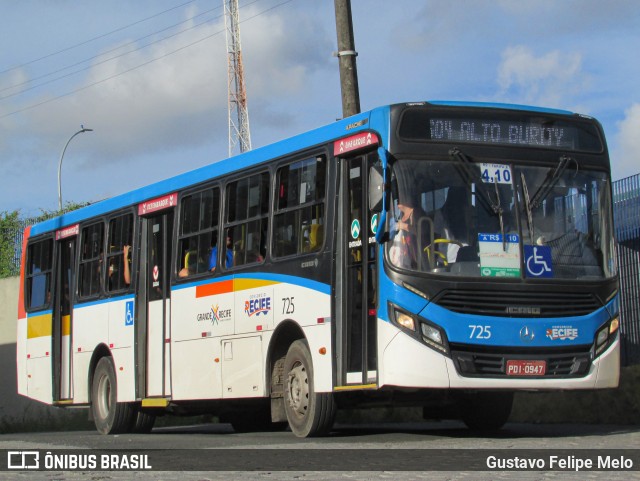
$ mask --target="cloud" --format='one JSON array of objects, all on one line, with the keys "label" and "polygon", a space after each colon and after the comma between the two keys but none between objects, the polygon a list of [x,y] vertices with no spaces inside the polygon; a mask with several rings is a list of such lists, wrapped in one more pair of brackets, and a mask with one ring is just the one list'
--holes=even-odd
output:
[{"label": "cloud", "polygon": [[618,132],[615,137],[616,143],[616,147],[612,154],[612,164],[613,178],[617,179],[629,176],[634,175],[640,172],[640,103],[635,103],[625,111],[625,116],[623,120],[617,123]]},{"label": "cloud", "polygon": [[579,53],[564,52],[553,50],[538,56],[528,47],[522,45],[507,47],[502,53],[502,60],[498,67],[497,82],[500,89],[499,95],[511,100],[516,99],[520,102],[549,106],[566,106],[569,100],[586,87],[587,80],[582,68],[582,57]]},{"label": "cloud", "polygon": [[[184,150],[217,142],[227,145],[227,58],[223,17],[219,17],[210,22],[176,36],[101,64],[99,58],[84,77],[64,87],[64,93],[79,89],[76,93],[50,102],[21,114],[4,118],[0,135],[0,155],[23,148],[35,165],[43,154],[58,151],[58,144],[82,124],[95,130],[89,147],[92,151],[83,160],[83,169],[104,163],[124,163],[135,155]],[[241,12],[245,74],[248,87],[250,117],[252,103],[266,111],[303,93],[313,83],[311,77],[329,61],[331,48],[326,30],[314,28],[313,11],[293,12],[283,9],[260,14],[260,8],[248,7]],[[17,108],[51,100],[58,94],[51,90],[22,102]],[[23,123],[28,124],[33,141],[24,147],[24,132],[18,133]],[[106,46],[105,51],[110,51],[119,45],[124,47],[132,39],[121,39],[119,43]],[[324,56],[318,52],[319,48],[328,50]],[[184,17],[192,16],[195,12],[191,9]]]}]

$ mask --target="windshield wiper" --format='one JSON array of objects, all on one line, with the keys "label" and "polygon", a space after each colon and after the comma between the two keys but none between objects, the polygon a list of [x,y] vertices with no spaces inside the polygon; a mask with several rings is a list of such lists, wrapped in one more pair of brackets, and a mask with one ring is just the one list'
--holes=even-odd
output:
[{"label": "windshield wiper", "polygon": [[529,238],[533,244],[534,232],[534,228],[532,214],[532,210],[531,203],[529,195],[528,188],[525,178],[524,173],[521,172],[521,178],[523,193],[524,200],[527,217],[528,226],[529,232]]},{"label": "windshield wiper", "polygon": [[573,161],[577,166],[577,162],[571,157],[562,154],[555,169],[550,169],[540,187],[533,196],[530,201],[530,210],[534,210],[539,207],[549,193],[553,188],[564,173],[570,161]]},{"label": "windshield wiper", "polygon": [[460,166],[459,172],[465,181],[469,185],[473,183],[477,186],[477,190],[485,204],[489,206],[491,211],[499,217],[503,246],[503,251],[506,251],[506,240],[504,230],[503,213],[498,187],[497,179],[494,179],[496,197],[497,201],[493,200],[481,176],[479,171],[470,159],[459,149],[456,147],[449,151],[450,157],[457,162],[457,165]]}]

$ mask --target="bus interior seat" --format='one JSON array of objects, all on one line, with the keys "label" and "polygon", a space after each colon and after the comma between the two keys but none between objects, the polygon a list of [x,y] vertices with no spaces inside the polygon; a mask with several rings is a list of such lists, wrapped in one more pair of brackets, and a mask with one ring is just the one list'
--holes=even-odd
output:
[{"label": "bus interior seat", "polygon": [[194,260],[197,255],[197,251],[195,250],[188,250],[185,254],[184,259],[184,263],[183,267],[187,269],[188,269],[190,264],[196,265]]},{"label": "bus interior seat", "polygon": [[301,239],[303,243],[302,248],[302,252],[313,252],[318,250],[322,246],[324,234],[323,228],[323,224],[311,224],[303,227]]},{"label": "bus interior seat", "polygon": [[313,224],[310,226],[310,230],[309,241],[310,239],[309,247],[309,251],[313,252],[319,249],[322,245],[324,239],[323,238],[324,231],[323,230],[323,225],[319,224]]}]

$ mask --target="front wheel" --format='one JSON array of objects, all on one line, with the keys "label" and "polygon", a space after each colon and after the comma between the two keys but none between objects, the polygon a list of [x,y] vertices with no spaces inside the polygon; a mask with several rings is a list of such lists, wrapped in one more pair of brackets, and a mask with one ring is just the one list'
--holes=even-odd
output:
[{"label": "front wheel", "polygon": [[117,402],[117,383],[114,365],[111,357],[107,356],[100,359],[94,372],[91,393],[91,408],[94,421],[97,431],[103,434],[114,434],[123,433],[129,431],[132,421],[133,411],[130,405],[126,403]]},{"label": "front wheel", "polygon": [[307,342],[303,340],[297,340],[291,344],[286,356],[284,364],[284,402],[288,423],[293,433],[299,437],[307,437],[320,436],[328,433],[333,425],[336,411],[336,404],[332,393],[315,393],[313,385],[314,376],[311,356]]},{"label": "front wheel", "polygon": [[477,392],[464,395],[461,408],[461,416],[464,423],[472,430],[485,431],[492,431],[500,429],[507,421],[511,413],[513,402],[514,392]]}]

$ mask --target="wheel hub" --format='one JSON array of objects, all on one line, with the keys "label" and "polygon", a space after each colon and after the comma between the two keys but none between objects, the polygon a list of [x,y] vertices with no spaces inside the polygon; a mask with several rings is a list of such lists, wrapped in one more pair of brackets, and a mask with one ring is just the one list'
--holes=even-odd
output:
[{"label": "wheel hub", "polygon": [[294,412],[303,417],[307,413],[309,398],[309,389],[307,373],[305,367],[301,364],[296,364],[291,370],[288,375],[288,385],[289,403]]}]

